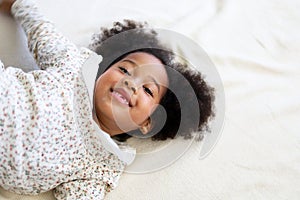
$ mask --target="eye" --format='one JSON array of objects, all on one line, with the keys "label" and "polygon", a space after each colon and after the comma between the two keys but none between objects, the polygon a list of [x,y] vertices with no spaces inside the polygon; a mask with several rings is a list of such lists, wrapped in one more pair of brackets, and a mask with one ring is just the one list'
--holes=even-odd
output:
[{"label": "eye", "polygon": [[153,97],[153,92],[148,88],[144,86],[143,87],[144,91],[148,94]]},{"label": "eye", "polygon": [[126,68],[119,66],[121,67],[118,67],[122,73],[126,74],[130,76],[131,75]]}]

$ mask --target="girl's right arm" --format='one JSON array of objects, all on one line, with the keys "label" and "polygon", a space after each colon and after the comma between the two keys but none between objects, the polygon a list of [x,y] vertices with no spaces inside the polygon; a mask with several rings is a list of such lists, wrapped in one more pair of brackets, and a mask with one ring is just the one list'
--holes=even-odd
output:
[{"label": "girl's right arm", "polygon": [[58,31],[56,29],[53,24],[46,19],[39,11],[37,7],[29,0],[16,0],[14,4],[12,5],[11,12],[15,19],[20,22],[27,36],[28,40],[28,46],[30,51],[33,55],[36,61],[38,66],[42,69],[52,68],[69,68],[70,71],[74,70],[74,68],[80,67],[79,61],[80,53],[77,47],[65,37]]}]

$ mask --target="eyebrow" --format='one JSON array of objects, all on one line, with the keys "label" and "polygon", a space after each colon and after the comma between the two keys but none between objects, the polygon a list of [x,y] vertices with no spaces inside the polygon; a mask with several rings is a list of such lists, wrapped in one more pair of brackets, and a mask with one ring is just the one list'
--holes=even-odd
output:
[{"label": "eyebrow", "polygon": [[[158,92],[160,92],[160,86],[156,80],[153,76],[148,76],[154,83],[157,87],[158,88]],[[133,61],[129,59],[125,59],[121,61],[126,62],[128,62],[135,66],[138,66],[137,63],[136,63]]]},{"label": "eyebrow", "polygon": [[158,89],[158,94],[160,91],[160,86],[157,82],[153,76],[148,76],[154,83],[157,87]]},{"label": "eyebrow", "polygon": [[124,62],[128,62],[133,65],[136,66],[138,66],[137,63],[136,63],[133,61],[128,59],[124,59],[124,60],[121,61]]}]

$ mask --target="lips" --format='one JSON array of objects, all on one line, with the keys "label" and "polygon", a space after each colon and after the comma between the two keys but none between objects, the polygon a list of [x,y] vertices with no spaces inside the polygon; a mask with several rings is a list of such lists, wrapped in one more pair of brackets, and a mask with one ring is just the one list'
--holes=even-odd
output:
[{"label": "lips", "polygon": [[126,105],[130,107],[132,107],[132,105],[130,101],[130,97],[129,93],[125,92],[127,91],[121,88],[113,88],[115,89],[111,89],[111,93],[114,98],[119,102],[122,104]]}]

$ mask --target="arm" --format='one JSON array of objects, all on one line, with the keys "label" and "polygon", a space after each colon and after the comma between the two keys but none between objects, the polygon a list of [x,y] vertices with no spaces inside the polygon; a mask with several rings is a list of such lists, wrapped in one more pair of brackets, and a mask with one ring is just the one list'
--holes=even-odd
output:
[{"label": "arm", "polygon": [[[11,12],[15,19],[20,22],[27,36],[28,42],[28,46],[30,51],[33,55],[36,61],[38,66],[42,69],[46,69],[49,67],[54,68],[58,68],[67,66],[78,67],[79,63],[78,58],[80,54],[76,46],[72,43],[59,32],[55,28],[52,23],[45,19],[44,15],[41,15],[36,6],[29,0],[18,0],[11,6]],[[4,0],[3,3],[8,1],[12,2],[15,0]]]},{"label": "arm", "polygon": [[[81,200],[87,200],[85,199],[93,200],[97,200],[104,199],[105,195],[109,192],[113,190],[117,187],[118,183],[125,166],[125,163],[119,160],[116,160],[116,156],[108,157],[102,155],[96,158],[99,159],[103,159],[100,164],[96,164],[90,165],[90,161],[87,167],[85,167],[83,171],[77,171],[78,175],[82,177],[77,179],[76,179],[63,183],[59,185],[54,189],[53,193],[57,200],[74,200],[72,199]],[[111,156],[110,152],[107,156]],[[79,175],[82,174],[83,176]]]},{"label": "arm", "polygon": [[104,199],[106,192],[109,192],[109,186],[106,185],[106,183],[100,181],[92,180],[75,180],[77,181],[73,181],[65,183],[64,183],[56,187],[53,192],[54,195],[57,200],[75,200],[73,199],[79,200],[83,200],[87,199],[94,200],[99,200]]}]

